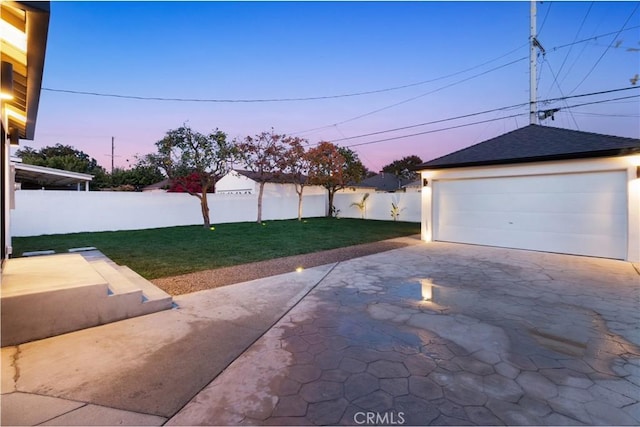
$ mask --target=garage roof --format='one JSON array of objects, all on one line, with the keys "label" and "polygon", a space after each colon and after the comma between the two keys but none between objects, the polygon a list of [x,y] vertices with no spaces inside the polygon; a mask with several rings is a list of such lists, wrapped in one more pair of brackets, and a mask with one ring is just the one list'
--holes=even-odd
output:
[{"label": "garage roof", "polygon": [[628,138],[536,125],[532,124],[422,164],[415,168],[418,170],[490,165],[586,158],[616,156],[640,153],[640,139]]}]

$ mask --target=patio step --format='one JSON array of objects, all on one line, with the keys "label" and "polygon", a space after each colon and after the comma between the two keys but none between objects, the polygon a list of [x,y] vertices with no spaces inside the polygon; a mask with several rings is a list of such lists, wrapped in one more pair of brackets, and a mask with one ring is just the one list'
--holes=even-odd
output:
[{"label": "patio step", "polygon": [[154,285],[146,279],[126,266],[118,266],[118,269],[121,274],[132,283],[141,290],[143,297],[143,305],[148,313],[172,308],[173,302],[171,295],[170,295]]},{"label": "patio step", "polygon": [[170,296],[127,267],[118,265],[97,250],[81,253],[46,255],[37,257],[9,259],[4,266],[0,308],[1,346],[14,345],[152,313],[172,308],[173,302]]},{"label": "patio step", "polygon": [[142,294],[142,290],[124,276],[116,266],[111,265],[111,264],[101,260],[91,261],[90,264],[107,282],[110,295],[116,295],[134,293],[139,295],[139,299],[141,302],[143,298]]}]

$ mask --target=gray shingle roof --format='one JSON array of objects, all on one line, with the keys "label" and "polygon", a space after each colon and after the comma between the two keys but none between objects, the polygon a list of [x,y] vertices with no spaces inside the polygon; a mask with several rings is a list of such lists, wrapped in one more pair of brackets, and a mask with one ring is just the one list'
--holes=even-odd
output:
[{"label": "gray shingle roof", "polygon": [[[271,183],[293,183],[297,182],[297,177],[295,177],[291,174],[281,174],[267,173],[261,174],[257,172],[245,170],[238,169],[234,169],[234,171],[244,176],[257,182],[263,181]],[[303,182],[306,184],[308,177],[303,175],[302,178]]]},{"label": "gray shingle roof", "polygon": [[380,173],[368,178],[363,180],[359,183],[354,185],[354,187],[372,187],[379,191],[384,191],[391,192],[399,190],[399,189],[410,181],[402,178],[398,178],[398,177],[391,173]]},{"label": "gray shingle roof", "polygon": [[628,138],[536,125],[529,125],[524,127],[463,149],[422,164],[415,169],[433,169],[472,166],[491,165],[540,161],[626,155],[640,152],[640,139]]}]

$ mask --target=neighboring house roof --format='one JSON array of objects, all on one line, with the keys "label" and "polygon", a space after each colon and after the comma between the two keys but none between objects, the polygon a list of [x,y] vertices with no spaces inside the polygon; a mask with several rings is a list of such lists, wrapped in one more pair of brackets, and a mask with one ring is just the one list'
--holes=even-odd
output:
[{"label": "neighboring house roof", "polygon": [[75,184],[83,182],[88,182],[93,179],[93,175],[51,168],[17,162],[14,163],[16,174],[16,181],[21,182],[32,182],[41,185],[47,185],[62,186]]},{"label": "neighboring house roof", "polygon": [[403,188],[421,188],[423,185],[421,178],[416,180],[412,181],[404,185]]},{"label": "neighboring house roof", "polygon": [[165,190],[164,189],[168,188],[171,184],[171,183],[170,179],[165,179],[161,181],[153,184],[148,185],[142,188],[142,191]]},{"label": "neighboring house roof", "polygon": [[640,153],[640,139],[628,138],[536,125],[529,125],[524,127],[419,165],[416,170],[490,165],[585,158],[615,156]]},{"label": "neighboring house roof", "polygon": [[[248,178],[254,181],[258,182],[262,181],[272,183],[295,183],[296,181],[293,174],[279,174],[269,173],[259,174],[261,173],[246,170],[234,169],[235,172]],[[308,177],[303,175],[303,183],[306,183]]]},{"label": "neighboring house roof", "polygon": [[356,184],[352,187],[364,187],[375,188],[376,191],[384,191],[389,192],[396,191],[400,189],[410,181],[399,177],[391,173],[386,173],[382,172],[371,177],[367,178]]}]

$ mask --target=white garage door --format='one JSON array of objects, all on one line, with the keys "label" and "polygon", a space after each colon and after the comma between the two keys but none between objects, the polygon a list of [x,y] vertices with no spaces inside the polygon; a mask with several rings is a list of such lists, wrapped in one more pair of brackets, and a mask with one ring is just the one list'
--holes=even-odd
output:
[{"label": "white garage door", "polygon": [[451,180],[435,181],[433,190],[434,240],[476,244],[622,259],[626,257],[627,233],[627,183],[625,171],[604,172]]}]

